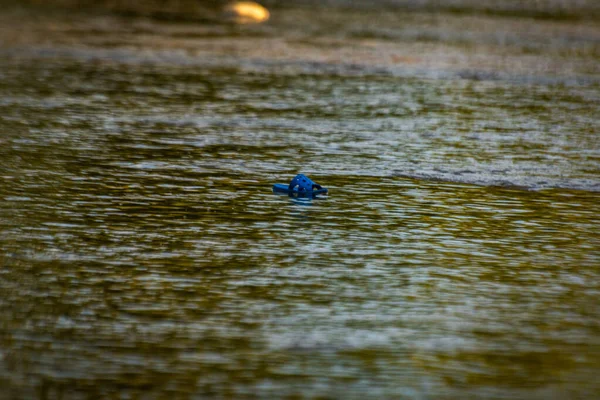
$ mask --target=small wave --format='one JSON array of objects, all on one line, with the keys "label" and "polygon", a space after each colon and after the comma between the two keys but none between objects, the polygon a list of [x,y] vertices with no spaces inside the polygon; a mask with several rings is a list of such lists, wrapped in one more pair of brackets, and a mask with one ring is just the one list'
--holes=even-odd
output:
[{"label": "small wave", "polygon": [[502,188],[520,190],[535,191],[547,189],[561,189],[580,190],[594,192],[600,192],[600,182],[589,179],[542,179],[539,177],[528,176],[515,174],[510,174],[499,176],[491,172],[478,172],[467,170],[455,170],[457,171],[437,172],[404,172],[400,171],[394,172],[393,176],[403,178],[415,180],[446,182],[468,184],[481,186]]}]

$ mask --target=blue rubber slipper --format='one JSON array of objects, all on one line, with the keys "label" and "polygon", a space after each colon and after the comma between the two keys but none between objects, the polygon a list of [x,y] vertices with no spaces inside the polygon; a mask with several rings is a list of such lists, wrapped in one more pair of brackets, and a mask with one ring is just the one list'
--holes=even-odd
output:
[{"label": "blue rubber slipper", "polygon": [[319,194],[324,194],[328,193],[328,189],[321,186],[312,181],[311,179],[302,174],[298,174],[293,178],[289,184],[273,184],[273,192],[278,193],[287,194],[291,196],[315,196]]}]

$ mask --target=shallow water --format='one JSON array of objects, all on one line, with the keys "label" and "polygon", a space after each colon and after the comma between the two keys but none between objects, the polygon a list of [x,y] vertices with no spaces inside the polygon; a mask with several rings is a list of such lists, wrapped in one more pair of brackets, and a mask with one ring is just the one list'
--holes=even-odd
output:
[{"label": "shallow water", "polygon": [[[333,20],[310,19],[302,8],[261,27],[195,26],[135,20],[130,31],[99,30],[99,18],[88,19],[90,35],[81,37],[87,21],[58,20],[50,30],[41,23],[19,42],[4,41],[0,66],[0,382],[5,389],[0,398],[127,398],[455,398],[592,398],[599,395],[600,349],[600,174],[598,32],[583,22],[574,25],[532,20],[529,32],[498,31],[498,19],[470,21],[496,34],[456,35],[465,17],[452,14],[438,20],[426,13],[406,19],[415,25],[395,30],[381,22],[377,32],[364,33],[359,16],[340,13],[332,30],[318,31]],[[271,193],[271,184],[286,181],[301,171],[330,189],[329,197],[299,201]],[[557,30],[560,39],[531,41],[528,33]],[[366,61],[358,49],[367,41],[378,57]],[[445,22],[433,30],[419,18]],[[30,24],[29,17],[18,13],[15,24]],[[108,20],[107,26],[130,26],[121,20]],[[534,60],[524,43],[537,45]]]}]

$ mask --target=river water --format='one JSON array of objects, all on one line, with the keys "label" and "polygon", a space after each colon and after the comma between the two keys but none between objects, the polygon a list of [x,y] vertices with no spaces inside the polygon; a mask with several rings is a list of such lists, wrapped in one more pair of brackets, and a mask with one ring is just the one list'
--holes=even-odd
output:
[{"label": "river water", "polygon": [[[571,399],[600,397],[600,347],[600,30],[595,21],[410,10],[325,8],[291,7],[272,10],[272,20],[259,26],[180,22],[18,9],[2,12],[0,35],[0,393],[0,399],[175,398],[244,398]],[[274,195],[270,187],[301,172],[330,189],[330,195],[309,201]]]}]

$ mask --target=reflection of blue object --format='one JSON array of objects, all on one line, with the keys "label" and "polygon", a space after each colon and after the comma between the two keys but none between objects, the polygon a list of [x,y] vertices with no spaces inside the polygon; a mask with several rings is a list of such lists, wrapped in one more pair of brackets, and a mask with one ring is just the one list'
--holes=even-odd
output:
[{"label": "reflection of blue object", "polygon": [[274,184],[273,189],[274,192],[287,194],[291,196],[315,196],[319,194],[326,194],[328,191],[328,189],[321,186],[312,181],[311,179],[302,174],[296,175],[289,184]]}]

